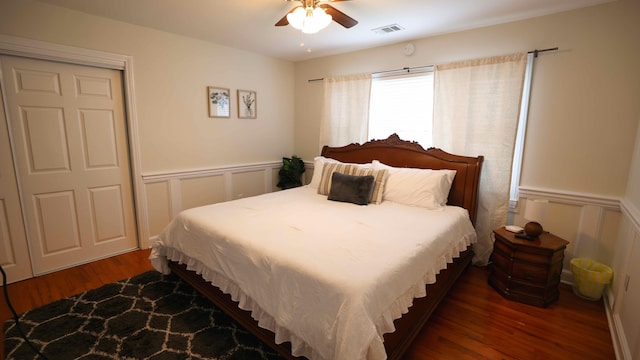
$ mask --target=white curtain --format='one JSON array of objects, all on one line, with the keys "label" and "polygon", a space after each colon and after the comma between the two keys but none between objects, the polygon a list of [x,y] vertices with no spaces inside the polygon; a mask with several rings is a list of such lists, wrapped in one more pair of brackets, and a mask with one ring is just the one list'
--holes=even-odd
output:
[{"label": "white curtain", "polygon": [[527,53],[521,53],[435,66],[434,124],[433,132],[434,146],[452,153],[471,156],[484,155],[484,161],[481,173],[478,211],[476,219],[476,229],[478,236],[478,243],[474,245],[475,258],[473,263],[482,265],[487,263],[493,248],[492,230],[506,223],[509,201],[509,196],[512,161],[527,57]]},{"label": "white curtain", "polygon": [[362,143],[367,141],[369,109],[369,101],[371,89],[371,73],[358,75],[324,78],[324,106],[321,117],[320,140],[320,146],[326,145],[333,146],[343,146],[355,142]]}]

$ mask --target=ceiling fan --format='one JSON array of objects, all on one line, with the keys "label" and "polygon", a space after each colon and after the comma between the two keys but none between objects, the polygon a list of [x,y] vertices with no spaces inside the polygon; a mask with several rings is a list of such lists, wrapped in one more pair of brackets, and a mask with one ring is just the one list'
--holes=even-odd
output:
[{"label": "ceiling fan", "polygon": [[332,20],[346,28],[350,28],[359,23],[354,19],[330,5],[326,2],[350,1],[348,0],[286,0],[289,1],[296,1],[301,4],[293,8],[281,19],[274,26],[282,26],[291,25],[296,28],[301,30],[306,33],[314,33],[327,26]]}]

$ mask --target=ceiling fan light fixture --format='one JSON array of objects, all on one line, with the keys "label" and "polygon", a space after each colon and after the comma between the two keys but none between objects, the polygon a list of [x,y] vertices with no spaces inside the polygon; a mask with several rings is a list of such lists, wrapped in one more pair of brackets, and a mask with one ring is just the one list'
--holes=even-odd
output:
[{"label": "ceiling fan light fixture", "polygon": [[286,15],[287,20],[291,26],[295,28],[296,29],[300,30],[303,28],[305,16],[306,16],[306,10],[301,7],[299,7],[292,12]]},{"label": "ceiling fan light fixture", "polygon": [[287,15],[287,20],[291,26],[307,34],[313,34],[327,27],[331,23],[332,19],[331,15],[328,15],[322,8],[318,7],[313,8],[311,7],[304,8],[300,7]]}]

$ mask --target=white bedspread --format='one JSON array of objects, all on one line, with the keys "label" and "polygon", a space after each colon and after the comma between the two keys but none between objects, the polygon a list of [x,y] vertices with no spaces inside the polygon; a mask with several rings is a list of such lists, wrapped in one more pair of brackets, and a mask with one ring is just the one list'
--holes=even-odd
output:
[{"label": "white bedspread", "polygon": [[152,245],[151,262],[158,271],[169,273],[166,258],[184,263],[240,302],[239,307],[251,311],[259,325],[276,333],[276,343],[291,341],[293,355],[326,360],[386,359],[382,334],[394,331],[393,320],[406,313],[414,298],[425,296],[424,284],[435,282],[435,275],[471,243],[475,242],[476,236],[466,210],[458,207],[447,207],[438,211],[402,205],[387,201],[379,205],[362,206],[330,201],[308,186],[186,210],[176,217]]}]

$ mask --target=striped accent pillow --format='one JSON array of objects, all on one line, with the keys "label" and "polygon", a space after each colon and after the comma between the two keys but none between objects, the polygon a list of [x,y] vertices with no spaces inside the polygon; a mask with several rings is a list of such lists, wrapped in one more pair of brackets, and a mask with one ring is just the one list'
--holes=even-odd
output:
[{"label": "striped accent pillow", "polygon": [[344,174],[351,175],[350,171],[352,171],[352,165],[347,164],[343,163],[324,163],[322,170],[322,174],[318,188],[318,194],[324,195],[328,195],[330,191],[331,186],[332,176],[334,172],[338,172]]},{"label": "striped accent pillow", "polygon": [[388,171],[386,169],[380,170],[374,170],[374,169],[358,167],[356,165],[350,174],[358,176],[365,176],[370,175],[374,176],[374,184],[372,196],[370,202],[375,204],[379,204],[382,202],[384,187],[386,180]]}]

